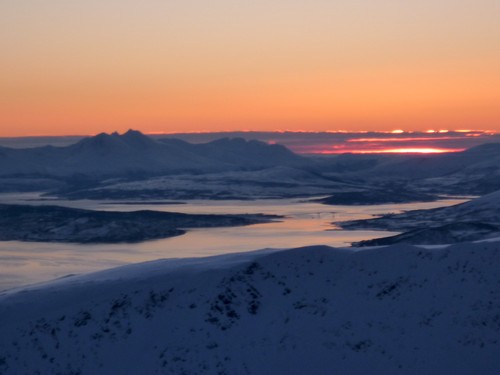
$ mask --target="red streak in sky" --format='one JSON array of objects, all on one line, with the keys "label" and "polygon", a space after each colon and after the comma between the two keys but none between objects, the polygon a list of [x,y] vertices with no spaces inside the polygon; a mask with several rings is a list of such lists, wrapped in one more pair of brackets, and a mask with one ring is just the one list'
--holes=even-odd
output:
[{"label": "red streak in sky", "polygon": [[466,138],[461,136],[455,137],[451,137],[411,137],[399,138],[395,137],[391,138],[357,138],[346,140],[349,142],[401,142],[424,141],[434,141],[462,139]]}]

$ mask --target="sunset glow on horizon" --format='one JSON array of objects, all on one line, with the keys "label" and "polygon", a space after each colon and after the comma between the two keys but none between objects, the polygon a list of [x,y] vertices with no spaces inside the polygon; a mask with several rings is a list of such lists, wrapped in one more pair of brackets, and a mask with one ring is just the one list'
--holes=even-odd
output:
[{"label": "sunset glow on horizon", "polygon": [[188,0],[180,2],[149,0],[142,2],[110,0],[66,1],[9,1],[0,3],[0,43],[2,51],[0,83],[0,136],[91,134],[138,129],[145,133],[254,130],[263,131],[293,130],[320,131],[384,131],[398,135],[406,130],[445,134],[447,129],[500,129],[500,27],[498,21],[500,2],[495,0],[425,0],[418,2],[371,1],[361,0],[329,2],[316,0],[301,2],[215,0],[209,4]]},{"label": "sunset glow on horizon", "polygon": [[441,153],[460,152],[465,150],[463,149],[448,149],[428,148],[402,148],[398,149],[391,149],[376,151],[379,153],[417,153],[426,154]]},{"label": "sunset glow on horizon", "polygon": [[466,149],[455,149],[433,148],[421,148],[416,147],[412,148],[406,148],[384,149],[350,149],[342,148],[344,149],[318,150],[313,153],[326,155],[331,154],[342,154],[346,153],[357,154],[382,154],[386,153],[399,154],[432,154],[451,153],[464,151]]}]

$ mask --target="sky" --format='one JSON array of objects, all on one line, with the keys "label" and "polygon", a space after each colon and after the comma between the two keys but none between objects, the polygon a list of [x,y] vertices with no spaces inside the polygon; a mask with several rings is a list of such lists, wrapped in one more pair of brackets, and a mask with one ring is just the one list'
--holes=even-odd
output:
[{"label": "sky", "polygon": [[44,135],[95,134],[101,132],[124,131],[131,127],[148,133],[199,132],[248,130],[263,131],[390,131],[396,129],[423,131],[430,129],[476,129],[500,131],[500,0],[431,0],[409,1],[387,0],[215,0],[211,1],[131,0],[0,0],[0,137]]}]

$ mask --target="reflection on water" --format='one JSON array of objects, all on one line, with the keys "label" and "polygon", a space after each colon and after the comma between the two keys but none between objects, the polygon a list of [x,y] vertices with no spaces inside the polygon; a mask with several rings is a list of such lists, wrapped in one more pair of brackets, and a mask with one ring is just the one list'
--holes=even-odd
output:
[{"label": "reflection on water", "polygon": [[359,206],[330,206],[309,202],[302,202],[297,199],[242,201],[189,201],[185,204],[168,205],[138,205],[116,204],[110,202],[84,201],[37,201],[37,194],[0,194],[0,203],[12,203],[53,204],[92,209],[126,211],[149,209],[174,212],[227,214],[234,213],[259,213],[285,215],[283,221],[242,227],[195,229],[182,236],[134,244],[94,245],[62,244],[11,241],[7,242],[0,242],[0,290],[8,288],[51,279],[71,274],[89,272],[124,264],[165,258],[194,257],[253,250],[263,248],[285,248],[319,244],[334,246],[348,246],[351,242],[391,235],[394,232],[374,231],[353,231],[333,230],[332,221],[338,221],[367,218],[389,212],[437,207],[459,203],[465,200],[451,200],[435,202],[394,205]]}]

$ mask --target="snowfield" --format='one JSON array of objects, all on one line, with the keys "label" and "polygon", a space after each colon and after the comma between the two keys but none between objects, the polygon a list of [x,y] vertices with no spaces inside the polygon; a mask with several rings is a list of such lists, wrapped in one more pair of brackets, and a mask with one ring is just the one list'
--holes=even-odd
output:
[{"label": "snowfield", "polygon": [[500,242],[459,244],[432,250],[402,245],[356,251],[319,246],[284,250],[267,250],[197,259],[163,260],[126,266],[92,274],[64,278],[48,283],[6,292],[0,295],[0,374],[373,374],[473,374],[492,375],[500,372]]}]

